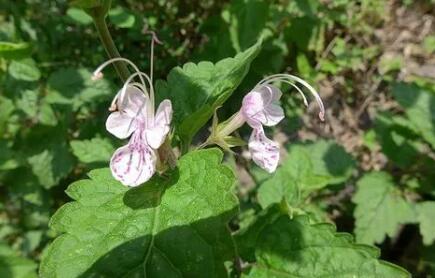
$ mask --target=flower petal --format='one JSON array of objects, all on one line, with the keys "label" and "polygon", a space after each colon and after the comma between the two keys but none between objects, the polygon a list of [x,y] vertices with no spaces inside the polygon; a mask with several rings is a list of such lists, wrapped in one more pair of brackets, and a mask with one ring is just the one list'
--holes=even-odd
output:
[{"label": "flower petal", "polygon": [[242,105],[242,112],[246,119],[248,124],[253,128],[258,128],[260,125],[273,126],[279,123],[284,117],[284,113],[282,108],[276,103],[280,98],[282,94],[280,90],[274,86],[268,85],[263,85],[265,86],[256,87],[249,93],[244,97]]},{"label": "flower petal", "polygon": [[113,177],[124,185],[129,186],[137,186],[149,180],[155,172],[157,158],[153,150],[141,141],[137,140],[134,135],[129,143],[125,146],[118,148],[113,155],[111,159],[110,166]]},{"label": "flower petal", "polygon": [[107,119],[106,123],[106,127],[107,131],[108,131],[115,136],[121,139],[124,139],[130,136],[137,128],[137,121],[130,117],[126,114],[121,112],[115,111],[117,112],[112,112]]},{"label": "flower petal", "polygon": [[130,117],[133,118],[142,118],[146,116],[146,109],[147,109],[146,105],[149,104],[147,95],[143,93],[140,89],[134,86],[128,86],[125,92],[125,96],[120,100],[121,102],[119,109]]},{"label": "flower petal", "polygon": [[253,129],[249,142],[248,146],[253,160],[258,166],[270,173],[274,172],[276,170],[279,160],[279,145],[275,142],[266,137],[262,127]]},{"label": "flower petal", "polygon": [[158,108],[154,120],[154,125],[148,128],[147,129],[145,134],[147,142],[152,149],[157,149],[161,146],[164,141],[166,136],[170,129],[170,124],[172,117],[172,105],[170,100],[164,99],[160,104]]}]

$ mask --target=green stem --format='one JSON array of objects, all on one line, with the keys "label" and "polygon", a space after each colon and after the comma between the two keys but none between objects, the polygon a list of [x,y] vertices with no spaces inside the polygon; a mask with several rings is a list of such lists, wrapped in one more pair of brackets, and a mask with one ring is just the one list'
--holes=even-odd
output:
[{"label": "green stem", "polygon": [[[104,16],[95,16],[93,19],[101,41],[104,47],[109,58],[114,58],[121,57],[114,43],[110,33],[107,26],[106,21]],[[124,83],[130,75],[129,71],[125,63],[121,62],[114,62],[114,66],[117,73]]]}]

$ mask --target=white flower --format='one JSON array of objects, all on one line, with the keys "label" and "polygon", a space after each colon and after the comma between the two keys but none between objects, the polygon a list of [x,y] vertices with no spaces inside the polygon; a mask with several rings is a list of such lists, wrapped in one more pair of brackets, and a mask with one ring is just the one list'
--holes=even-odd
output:
[{"label": "white flower", "polygon": [[[120,139],[124,139],[130,137],[128,144],[117,149],[113,155],[110,162],[110,168],[115,179],[119,180],[123,184],[127,186],[137,186],[147,181],[155,174],[158,157],[157,150],[163,143],[170,130],[170,124],[172,117],[172,108],[171,101],[166,99],[161,102],[155,114],[154,111],[154,91],[151,79],[145,74],[139,71],[136,66],[128,60],[121,58],[116,58],[107,62],[101,66],[94,73],[94,77],[101,78],[101,69],[109,63],[120,60],[127,61],[136,69],[136,72],[128,78],[123,87],[115,97],[111,107],[112,110],[117,110],[110,114],[106,122],[106,129],[112,134]],[[139,75],[142,83],[134,83],[133,79]],[[148,80],[149,90],[148,90],[145,81]]]}]

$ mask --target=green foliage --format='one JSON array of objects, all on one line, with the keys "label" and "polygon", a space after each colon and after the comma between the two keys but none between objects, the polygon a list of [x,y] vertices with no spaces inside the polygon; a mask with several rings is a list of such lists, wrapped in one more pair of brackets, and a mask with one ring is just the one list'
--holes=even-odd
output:
[{"label": "green foliage", "polygon": [[215,110],[227,100],[241,82],[244,77],[247,73],[252,60],[257,56],[261,48],[262,40],[260,39],[257,43],[250,48],[234,57],[222,60],[215,64],[208,62],[201,62],[197,64],[189,63],[171,70],[166,81],[161,81],[156,84],[156,90],[158,95],[161,99],[166,98],[170,98],[172,102],[174,111],[174,124],[177,133],[183,143],[188,145],[191,141],[193,137],[204,124],[212,117]]},{"label": "green foliage", "polygon": [[393,94],[395,98],[404,109],[407,116],[415,127],[417,132],[435,149],[435,94],[429,90],[412,84],[398,83],[393,88]]},{"label": "green foliage", "polygon": [[35,60],[29,59],[24,59],[22,60],[15,60],[10,63],[9,70],[9,74],[14,78],[18,80],[31,81],[36,81],[40,79],[41,75],[41,74],[34,61]]},{"label": "green foliage", "polygon": [[338,184],[347,180],[351,175],[354,168],[354,162],[351,156],[345,152],[343,148],[332,141],[319,140],[315,143],[310,143],[302,145],[291,145],[289,152],[288,157],[274,175],[263,182],[258,191],[258,200],[260,205],[265,208],[274,203],[278,203],[284,200],[292,206],[299,206],[311,192],[318,190],[328,185]]},{"label": "green foliage", "polygon": [[353,243],[352,235],[343,233],[336,233],[334,225],[328,224],[311,224],[307,217],[299,216],[291,219],[287,216],[269,212],[265,221],[255,224],[243,235],[250,240],[249,245],[254,253],[257,261],[244,277],[357,277],[361,276],[368,277],[410,277],[409,273],[402,269],[389,263],[379,260],[379,250],[373,247]]},{"label": "green foliage", "polygon": [[225,225],[237,211],[237,201],[232,192],[234,181],[234,175],[229,168],[221,165],[222,153],[215,149],[201,151],[191,152],[181,158],[176,169],[164,177],[155,177],[143,186],[138,188],[128,189],[113,179],[108,169],[95,170],[89,173],[90,179],[76,182],[68,188],[67,194],[76,201],[64,205],[52,218],[51,227],[62,235],[56,239],[46,252],[41,265],[41,277],[110,276],[122,276],[129,275],[141,277],[148,276],[156,277],[167,276],[201,276],[206,273],[213,277],[225,277],[224,262],[230,260],[234,253],[229,232]]},{"label": "green foliage", "polygon": [[0,277],[27,278],[35,278],[37,277],[36,273],[37,265],[36,263],[30,260],[24,258],[20,256],[3,243],[0,246]]},{"label": "green foliage", "polygon": [[355,209],[354,214],[356,220],[355,227],[356,241],[369,244],[380,243],[384,240],[386,235],[394,237],[398,231],[399,225],[409,223],[415,222],[416,215],[412,204],[407,201],[402,195],[399,189],[395,186],[391,176],[384,172],[371,172],[363,176],[357,183],[357,191],[353,198],[353,202],[357,205]]},{"label": "green foliage", "polygon": [[424,202],[417,204],[416,208],[418,217],[417,217],[420,224],[420,231],[423,237],[423,241],[425,245],[429,245],[435,242],[435,224],[433,220],[434,218],[435,206],[435,202],[431,201],[426,201],[428,202]]},{"label": "green foliage", "polygon": [[114,151],[114,147],[109,140],[96,137],[90,140],[73,140],[69,142],[71,146],[73,154],[77,157],[79,161],[85,163],[104,162],[109,161]]}]

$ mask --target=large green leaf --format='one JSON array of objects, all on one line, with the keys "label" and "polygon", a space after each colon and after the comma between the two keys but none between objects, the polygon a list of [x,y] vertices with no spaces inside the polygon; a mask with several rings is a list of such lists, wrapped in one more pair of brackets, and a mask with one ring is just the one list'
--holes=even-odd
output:
[{"label": "large green leaf", "polygon": [[400,105],[404,107],[406,114],[411,122],[416,126],[416,128],[423,138],[435,149],[435,93],[427,89],[412,84],[398,83],[393,88],[393,95]]},{"label": "large green leaf", "polygon": [[258,198],[260,205],[264,208],[274,203],[279,203],[283,199],[292,205],[296,205],[300,202],[311,192],[319,189],[327,185],[341,183],[347,180],[351,175],[354,168],[354,162],[352,158],[343,148],[332,141],[319,140],[318,142],[299,145],[292,145],[289,151],[288,158],[276,172],[273,176],[262,183],[258,191]]},{"label": "large green leaf", "polygon": [[157,95],[161,98],[168,98],[172,101],[174,112],[174,125],[176,128],[176,132],[185,145],[189,143],[195,134],[212,116],[216,108],[224,103],[241,82],[248,71],[251,62],[257,55],[261,48],[262,40],[260,39],[257,43],[245,51],[237,55],[233,58],[228,58],[220,61],[215,64],[210,62],[188,63],[181,67],[177,67],[171,70],[166,81],[158,81],[156,85]]},{"label": "large green leaf", "polygon": [[379,250],[373,247],[354,243],[351,235],[344,233],[337,233],[334,226],[326,223],[316,224],[310,224],[308,217],[300,216],[291,219],[288,215],[284,215],[274,212],[269,212],[265,219],[261,218],[243,236],[250,241],[248,245],[255,254],[256,261],[251,269],[247,271],[244,277],[263,277],[267,278],[278,277],[305,277],[309,278],[324,277],[382,277],[389,278],[410,277],[409,273],[399,267],[378,259],[379,255]]},{"label": "large green leaf", "polygon": [[394,184],[392,178],[388,173],[382,172],[372,172],[363,176],[357,183],[357,191],[353,198],[353,202],[357,205],[355,209],[354,214],[356,220],[355,227],[356,241],[369,244],[380,243],[384,240],[386,235],[391,237],[395,236],[400,224],[414,222],[416,217],[412,204],[406,201]]},{"label": "large green leaf", "polygon": [[155,176],[152,180],[138,188],[128,189],[113,179],[108,169],[93,170],[89,175],[91,179],[76,182],[68,188],[67,193],[74,201],[63,206],[52,218],[51,226],[54,230],[63,234],[54,241],[47,251],[42,261],[40,273],[42,277],[201,277],[226,277],[224,262],[232,259],[234,249],[226,224],[237,211],[237,200],[231,191],[236,177],[229,168],[221,164],[222,154],[217,148],[188,153],[179,160],[177,169],[162,177]]},{"label": "large green leaf", "polygon": [[419,222],[420,226],[420,232],[423,238],[424,245],[431,245],[435,240],[435,221],[434,223],[435,215],[435,201],[428,201],[417,204],[416,208]]},{"label": "large green leaf", "polygon": [[4,244],[0,244],[0,277],[11,278],[37,278],[36,271],[37,266],[36,263],[28,259],[21,257],[14,251]]}]

